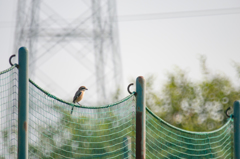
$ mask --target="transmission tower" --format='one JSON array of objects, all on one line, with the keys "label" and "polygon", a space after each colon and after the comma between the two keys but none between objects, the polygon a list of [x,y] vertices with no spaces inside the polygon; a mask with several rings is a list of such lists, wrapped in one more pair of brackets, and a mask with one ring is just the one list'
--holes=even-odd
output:
[{"label": "transmission tower", "polygon": [[70,99],[81,85],[85,85],[89,90],[85,95],[88,96],[86,103],[91,104],[93,100],[103,102],[99,99],[107,99],[117,90],[121,83],[122,74],[121,67],[121,58],[119,50],[118,37],[118,32],[116,20],[116,5],[114,0],[99,0],[85,1],[73,0],[69,1],[65,0],[58,1],[30,0],[18,0],[17,11],[17,18],[15,35],[14,54],[20,46],[25,46],[28,48],[30,57],[29,61],[30,78],[46,90],[64,99]]}]

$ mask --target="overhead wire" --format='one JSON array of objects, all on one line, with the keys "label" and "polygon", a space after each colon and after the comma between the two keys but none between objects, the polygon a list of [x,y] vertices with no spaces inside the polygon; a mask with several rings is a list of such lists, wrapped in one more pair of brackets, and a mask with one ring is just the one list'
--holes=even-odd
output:
[{"label": "overhead wire", "polygon": [[157,13],[147,14],[142,14],[130,15],[126,15],[118,16],[118,22],[133,21],[138,21],[151,20],[164,19],[183,18],[192,17],[211,16],[224,15],[235,14],[239,14],[240,12],[240,7],[236,8],[222,9],[197,10],[193,11],[188,11],[170,12]]},{"label": "overhead wire", "polygon": [[[224,15],[235,14],[239,14],[240,12],[240,7],[236,7],[238,8],[217,9],[199,10],[192,11],[188,11],[170,12],[155,13],[145,14],[127,15],[121,15],[117,16],[117,22],[134,21],[154,20],[159,19],[163,19],[182,18],[191,17],[210,16]],[[0,28],[15,27],[14,24],[16,22],[12,21],[1,21],[0,24]]]}]

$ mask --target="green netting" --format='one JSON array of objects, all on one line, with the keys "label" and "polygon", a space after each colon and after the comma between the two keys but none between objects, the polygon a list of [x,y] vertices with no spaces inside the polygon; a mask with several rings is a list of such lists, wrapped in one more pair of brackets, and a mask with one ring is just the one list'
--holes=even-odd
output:
[{"label": "green netting", "polygon": [[[135,97],[133,94],[116,103],[110,105],[94,107],[75,105],[59,99],[47,92],[43,90],[30,80],[29,87],[29,132],[28,136],[29,148],[29,158],[39,159],[76,158],[86,159],[97,158],[102,159],[111,158],[122,159],[129,155],[135,159],[135,125],[136,114]],[[192,132],[183,130],[175,127],[167,123],[155,115],[147,108],[146,111],[146,158],[176,159],[213,158],[211,159],[233,158],[233,136],[232,119],[229,119],[226,124],[217,130],[209,132]],[[17,158],[17,126],[18,110],[17,106],[18,100],[18,71],[15,65],[14,66],[0,73],[0,159]],[[72,115],[70,114],[72,106],[76,107]]]},{"label": "green netting", "polygon": [[[109,158],[123,158],[128,154],[134,154],[133,149],[126,147],[132,147],[134,141],[135,105],[134,97],[132,94],[121,101],[110,105],[95,107],[89,107],[76,105],[72,115],[70,113],[73,104],[65,102],[53,96],[46,92],[41,90],[31,81],[29,92],[30,97],[29,110],[29,158],[79,158],[83,159],[92,158],[100,158],[104,159]],[[132,142],[126,142],[126,138],[130,141]]]},{"label": "green netting", "polygon": [[214,131],[208,132],[193,132],[180,129],[173,126],[167,123],[161,119],[156,116],[147,108],[146,115],[146,154],[147,158],[151,158],[156,159],[154,158],[169,159],[185,159],[183,158],[190,159],[218,159],[233,158],[233,144],[232,121],[230,118],[227,123],[219,129]]},{"label": "green netting", "polygon": [[18,71],[15,65],[14,66],[2,72],[0,72],[0,158],[3,159],[17,158],[17,128],[18,130],[17,123],[18,105],[17,101],[18,97]]}]

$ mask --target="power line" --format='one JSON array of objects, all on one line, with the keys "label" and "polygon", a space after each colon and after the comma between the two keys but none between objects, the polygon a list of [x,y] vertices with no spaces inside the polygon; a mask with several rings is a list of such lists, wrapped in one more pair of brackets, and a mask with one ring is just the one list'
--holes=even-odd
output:
[{"label": "power line", "polygon": [[234,14],[239,14],[240,12],[240,8],[232,8],[228,9],[216,9],[208,10],[190,11],[173,12],[163,13],[143,14],[137,15],[130,15],[118,16],[118,20],[119,22],[130,21],[139,21],[148,20],[165,19],[179,18],[192,17],[209,16],[221,15]]},{"label": "power line", "polygon": [[[140,21],[147,20],[166,19],[179,18],[192,17],[209,16],[222,15],[235,14],[239,14],[240,12],[240,8],[232,8],[228,9],[216,9],[208,10],[190,11],[175,12],[161,13],[146,14],[132,15],[128,15],[118,16],[117,18],[119,22],[130,21]],[[0,28],[4,28],[15,27],[15,21],[1,21],[0,24]]]}]

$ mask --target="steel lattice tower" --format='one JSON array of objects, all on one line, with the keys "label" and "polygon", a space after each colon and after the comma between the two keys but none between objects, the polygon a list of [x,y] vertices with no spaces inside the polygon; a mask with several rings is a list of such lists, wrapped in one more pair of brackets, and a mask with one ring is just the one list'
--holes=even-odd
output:
[{"label": "steel lattice tower", "polygon": [[86,103],[93,101],[94,97],[98,102],[101,99],[108,99],[111,95],[120,85],[122,76],[121,65],[121,58],[119,50],[117,25],[116,20],[116,5],[114,0],[105,0],[79,1],[74,0],[68,1],[64,4],[64,0],[58,1],[51,1],[37,0],[18,0],[14,50],[15,55],[18,48],[25,45],[28,48],[30,57],[29,62],[30,78],[37,82],[42,87],[48,91],[62,98],[69,100],[74,94],[80,85],[84,85],[92,91],[87,95],[89,100]]}]

